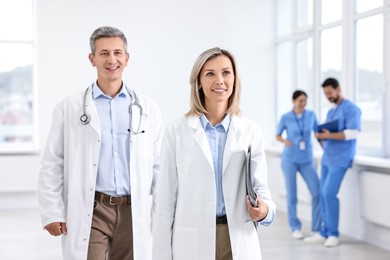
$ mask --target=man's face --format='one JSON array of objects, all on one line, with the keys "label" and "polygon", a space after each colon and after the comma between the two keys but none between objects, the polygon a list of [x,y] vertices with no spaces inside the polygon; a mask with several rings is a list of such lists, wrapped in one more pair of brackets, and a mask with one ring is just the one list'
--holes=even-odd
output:
[{"label": "man's face", "polygon": [[124,68],[128,64],[129,54],[125,52],[124,44],[121,38],[115,37],[106,37],[95,40],[95,44],[96,48],[95,53],[91,53],[89,56],[92,65],[97,68],[98,78],[99,80],[108,81],[113,81],[122,80],[122,76]]},{"label": "man's face", "polygon": [[340,88],[338,87],[335,89],[330,85],[326,86],[324,86],[323,89],[325,95],[330,102],[333,103],[337,104],[340,99]]}]

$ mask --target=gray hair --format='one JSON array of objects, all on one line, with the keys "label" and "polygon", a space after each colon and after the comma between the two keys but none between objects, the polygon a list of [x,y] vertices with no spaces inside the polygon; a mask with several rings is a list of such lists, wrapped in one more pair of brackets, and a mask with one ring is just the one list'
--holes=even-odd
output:
[{"label": "gray hair", "polygon": [[117,37],[123,40],[125,51],[127,54],[127,40],[123,32],[120,30],[114,27],[104,26],[105,27],[100,27],[95,30],[90,37],[90,43],[91,53],[93,53],[94,55],[96,48],[95,43],[97,39],[109,37]]},{"label": "gray hair", "polygon": [[222,55],[228,57],[232,63],[234,76],[235,76],[233,88],[233,92],[228,101],[228,108],[227,113],[229,113],[233,116],[236,115],[240,115],[240,101],[241,87],[240,78],[238,74],[237,69],[236,62],[234,57],[231,53],[226,50],[222,49],[218,47],[214,47],[205,51],[198,57],[193,66],[190,78],[191,91],[190,100],[190,111],[185,115],[190,116],[196,116],[204,114],[208,114],[204,107],[205,97],[203,91],[199,86],[200,76],[201,71],[205,63],[210,60]]}]

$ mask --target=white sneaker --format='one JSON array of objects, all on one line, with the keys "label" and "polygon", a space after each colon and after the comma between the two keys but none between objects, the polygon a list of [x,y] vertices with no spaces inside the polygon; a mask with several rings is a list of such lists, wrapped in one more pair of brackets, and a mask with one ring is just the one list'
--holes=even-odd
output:
[{"label": "white sneaker", "polygon": [[311,244],[318,243],[324,243],[326,239],[318,233],[315,233],[311,236],[306,237],[302,240],[307,243],[313,243]]},{"label": "white sneaker", "polygon": [[300,230],[296,230],[292,233],[292,237],[295,239],[302,239],[303,237],[303,235],[301,231]]},{"label": "white sneaker", "polygon": [[339,245],[339,241],[338,237],[334,236],[329,236],[326,240],[324,244],[327,247],[335,247]]}]

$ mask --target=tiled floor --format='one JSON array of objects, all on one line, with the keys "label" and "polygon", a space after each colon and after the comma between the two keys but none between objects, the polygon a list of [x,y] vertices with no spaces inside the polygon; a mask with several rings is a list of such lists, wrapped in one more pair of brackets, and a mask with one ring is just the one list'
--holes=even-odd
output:
[{"label": "tiled floor", "polygon": [[[344,236],[340,237],[341,245],[336,248],[326,248],[321,245],[308,245],[303,242],[292,239],[286,223],[286,217],[283,213],[279,212],[276,221],[272,226],[265,228],[259,228],[263,260],[299,260],[303,259],[312,260],[390,260],[390,252],[349,238]],[[40,221],[38,210],[34,209],[27,210],[14,210],[0,211],[0,260],[61,260],[60,238],[51,236],[45,231],[41,229]]]}]

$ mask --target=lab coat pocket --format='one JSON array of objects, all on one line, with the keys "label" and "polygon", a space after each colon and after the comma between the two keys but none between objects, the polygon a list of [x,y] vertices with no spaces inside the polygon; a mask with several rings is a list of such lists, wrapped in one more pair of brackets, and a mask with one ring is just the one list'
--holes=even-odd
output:
[{"label": "lab coat pocket", "polygon": [[132,136],[132,141],[133,147],[132,151],[136,151],[137,155],[140,159],[152,158],[153,156],[153,144],[152,137],[151,133],[150,133],[145,130],[145,132],[143,133],[137,134]]},{"label": "lab coat pocket", "polygon": [[172,243],[173,243],[172,249],[173,255],[173,260],[180,260],[184,259],[189,260],[193,259],[194,260],[198,259],[198,242],[197,229],[188,227],[175,226],[173,233],[173,239]]}]

